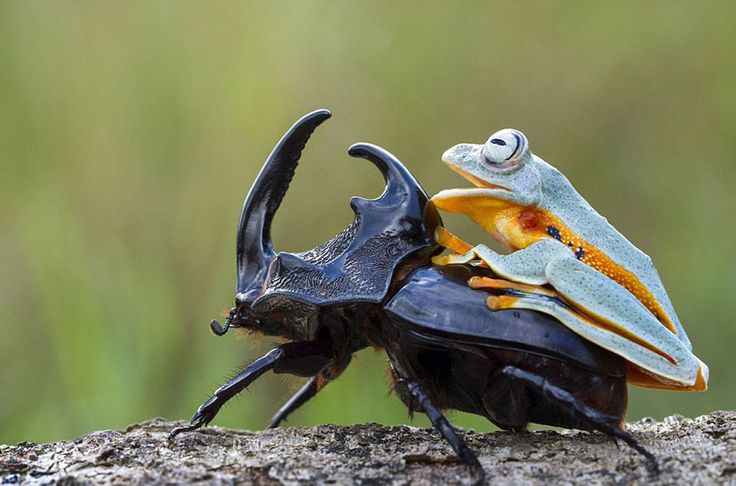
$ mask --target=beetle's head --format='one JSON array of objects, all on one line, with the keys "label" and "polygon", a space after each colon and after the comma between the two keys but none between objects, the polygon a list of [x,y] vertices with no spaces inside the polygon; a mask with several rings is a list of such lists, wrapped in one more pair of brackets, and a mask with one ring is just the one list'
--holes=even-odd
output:
[{"label": "beetle's head", "polygon": [[405,167],[391,154],[377,146],[363,143],[352,145],[349,155],[370,160],[383,174],[386,184],[385,192],[376,199],[352,198],[351,204],[356,214],[355,220],[331,240],[305,253],[274,252],[270,234],[272,220],[287,191],[305,144],[317,126],[331,116],[327,110],[318,110],[297,121],[278,143],[262,168],[247,196],[241,214],[237,237],[237,274],[235,304],[228,314],[224,326],[213,320],[211,327],[215,334],[222,335],[231,327],[239,327],[265,334],[281,336],[290,339],[312,339],[319,334],[326,322],[351,320],[350,315],[362,315],[358,308],[382,302],[390,287],[395,269],[405,258],[419,252],[427,258],[437,247],[432,238],[439,217],[424,191]]},{"label": "beetle's head", "polygon": [[231,327],[238,327],[273,335],[284,335],[287,330],[280,314],[272,312],[257,312],[252,309],[252,304],[262,293],[267,284],[269,267],[277,256],[272,245],[270,233],[272,220],[286,193],[305,144],[316,127],[332,115],[326,110],[318,110],[299,119],[282,138],[273,150],[260,171],[247,196],[242,209],[236,241],[237,262],[237,271],[235,305],[231,308],[223,326],[214,320],[210,323],[212,331],[218,335],[223,335]]}]

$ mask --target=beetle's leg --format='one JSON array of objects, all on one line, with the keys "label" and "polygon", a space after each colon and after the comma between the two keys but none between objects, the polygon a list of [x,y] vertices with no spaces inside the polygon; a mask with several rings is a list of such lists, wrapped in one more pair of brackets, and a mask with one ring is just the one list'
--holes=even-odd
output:
[{"label": "beetle's leg", "polygon": [[570,256],[570,251],[566,246],[554,239],[542,239],[525,248],[503,256],[484,245],[478,245],[463,255],[443,255],[433,258],[432,262],[439,265],[454,264],[465,264],[478,259],[489,267],[499,276],[517,282],[534,285],[542,285],[549,282],[545,272],[548,262],[554,259]]},{"label": "beetle's leg", "polygon": [[569,392],[554,385],[544,378],[538,375],[513,366],[505,366],[500,372],[510,378],[522,383],[545,399],[557,406],[571,417],[589,424],[594,428],[615,439],[620,439],[647,458],[655,471],[659,471],[659,464],[657,458],[645,448],[630,434],[620,428],[618,418],[610,415],[600,413],[580,401]]},{"label": "beetle's leg", "polygon": [[277,428],[284,419],[290,414],[317,394],[323,387],[326,382],[321,382],[318,375],[317,377],[313,377],[281,407],[273,417],[268,427],[269,428]]},{"label": "beetle's leg", "polygon": [[411,396],[419,405],[420,409],[427,415],[433,425],[444,437],[458,456],[481,476],[481,482],[484,475],[482,467],[474,453],[469,449],[463,440],[457,434],[447,419],[433,404],[429,396],[424,389],[416,380],[410,379],[400,379],[399,381],[405,386]]},{"label": "beetle's leg", "polygon": [[302,376],[313,376],[323,369],[334,357],[334,353],[331,347],[325,343],[316,341],[302,341],[282,344],[271,350],[214,392],[213,396],[201,405],[190,421],[190,425],[176,428],[169,433],[170,440],[180,433],[195,430],[208,424],[216,415],[221,407],[231,398],[240,392],[267,371],[272,370],[276,373],[287,373]]},{"label": "beetle's leg", "polygon": [[337,378],[346,369],[350,362],[351,356],[349,355],[338,363],[330,364],[317,375],[311,379],[283,405],[273,417],[268,428],[276,428],[290,414],[313,397],[331,381]]}]

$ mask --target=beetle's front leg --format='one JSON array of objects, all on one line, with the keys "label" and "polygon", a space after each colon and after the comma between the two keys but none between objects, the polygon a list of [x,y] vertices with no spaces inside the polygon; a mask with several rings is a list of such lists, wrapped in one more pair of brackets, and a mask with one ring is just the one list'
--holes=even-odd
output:
[{"label": "beetle's front leg", "polygon": [[478,259],[489,266],[496,274],[504,278],[525,284],[540,285],[549,283],[545,272],[548,262],[558,258],[569,256],[570,250],[557,240],[549,239],[542,239],[525,248],[506,255],[499,254],[484,245],[477,245],[463,255],[441,255],[432,259],[433,263],[440,265],[455,264],[465,264]]},{"label": "beetle's front leg", "polygon": [[169,441],[180,433],[198,429],[208,424],[216,415],[222,406],[231,398],[240,392],[267,371],[272,370],[276,373],[286,373],[301,376],[314,376],[327,366],[334,358],[334,352],[328,344],[317,341],[302,341],[282,344],[271,350],[214,392],[213,396],[201,405],[190,421],[190,426],[176,428],[169,433]]}]

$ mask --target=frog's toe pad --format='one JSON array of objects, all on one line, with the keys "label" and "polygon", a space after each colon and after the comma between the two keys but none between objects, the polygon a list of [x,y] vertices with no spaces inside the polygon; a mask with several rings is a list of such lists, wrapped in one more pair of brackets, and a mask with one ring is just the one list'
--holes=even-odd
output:
[{"label": "frog's toe pad", "polygon": [[488,307],[493,311],[514,308],[514,305],[518,299],[514,297],[506,295],[495,296],[497,295],[492,295],[487,298],[486,302]]},{"label": "frog's toe pad", "polygon": [[472,251],[464,255],[456,254],[450,254],[440,255],[432,257],[432,262],[433,264],[441,266],[453,264],[466,264],[470,262],[477,257],[475,255]]}]

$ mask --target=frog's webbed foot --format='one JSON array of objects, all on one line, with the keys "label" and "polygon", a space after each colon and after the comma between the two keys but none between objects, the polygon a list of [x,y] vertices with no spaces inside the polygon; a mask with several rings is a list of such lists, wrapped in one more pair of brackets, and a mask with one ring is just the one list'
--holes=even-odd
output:
[{"label": "frog's webbed foot", "polygon": [[486,264],[479,260],[474,251],[474,247],[457,236],[442,226],[438,226],[435,231],[434,236],[436,242],[441,246],[456,253],[451,254],[437,255],[432,258],[432,262],[436,265],[442,266],[452,264],[463,264],[467,263],[488,268]]}]

